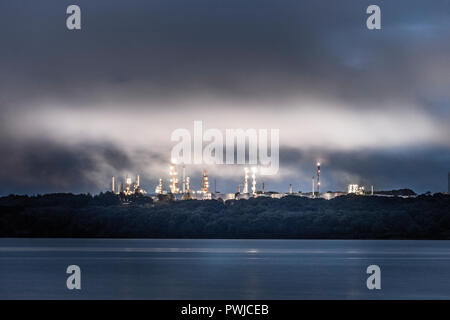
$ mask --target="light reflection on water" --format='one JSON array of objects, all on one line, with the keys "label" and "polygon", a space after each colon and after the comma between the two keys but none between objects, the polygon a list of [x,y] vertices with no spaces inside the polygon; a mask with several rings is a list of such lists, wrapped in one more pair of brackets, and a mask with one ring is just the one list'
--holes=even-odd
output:
[{"label": "light reflection on water", "polygon": [[[293,240],[240,240],[110,239],[0,239],[0,298],[63,299],[350,299],[450,299],[450,241],[427,241]],[[70,264],[78,264],[82,270],[82,290],[77,292],[65,289],[66,267]],[[377,263],[382,269],[382,291],[369,291],[366,287],[366,266]]]}]

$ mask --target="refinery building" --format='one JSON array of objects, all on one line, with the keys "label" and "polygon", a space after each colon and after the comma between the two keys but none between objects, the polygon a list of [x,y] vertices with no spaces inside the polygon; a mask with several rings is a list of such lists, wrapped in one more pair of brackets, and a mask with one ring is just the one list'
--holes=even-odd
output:
[{"label": "refinery building", "polygon": [[[257,175],[258,171],[256,167],[249,168],[247,167],[243,168],[243,176],[242,183],[237,185],[237,192],[233,193],[221,193],[216,191],[214,185],[214,191],[210,191],[210,183],[207,170],[203,170],[200,188],[196,190],[191,186],[191,177],[186,175],[186,167],[183,163],[181,167],[181,177],[179,177],[179,166],[173,161],[169,166],[168,186],[165,186],[163,178],[159,178],[153,194],[149,194],[156,202],[163,196],[167,196],[174,200],[203,200],[222,199],[223,201],[267,197],[279,199],[286,196],[294,196],[312,198],[321,198],[329,200],[338,196],[347,194],[362,195],[375,195],[372,185],[368,193],[364,187],[357,184],[348,184],[346,192],[320,192],[321,182],[320,178],[321,172],[321,164],[317,161],[315,175],[312,176],[311,188],[311,192],[294,192],[292,184],[289,185],[289,192],[276,192],[272,191],[266,192],[263,181],[260,185],[260,189],[257,188]],[[146,195],[147,193],[140,185],[140,177],[138,173],[134,181],[126,175],[123,182],[117,183],[113,175],[111,185],[111,191],[116,194],[122,195],[125,197]]]}]

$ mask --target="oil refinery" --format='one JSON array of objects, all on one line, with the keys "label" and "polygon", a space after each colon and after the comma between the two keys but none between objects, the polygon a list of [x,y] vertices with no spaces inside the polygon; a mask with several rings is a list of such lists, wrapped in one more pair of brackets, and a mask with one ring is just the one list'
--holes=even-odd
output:
[{"label": "oil refinery", "polygon": [[[293,184],[289,184],[288,192],[265,191],[265,185],[263,181],[260,185],[261,187],[258,191],[257,177],[258,171],[257,167],[243,167],[242,184],[237,184],[237,193],[223,193],[217,192],[215,188],[213,192],[210,191],[210,182],[206,168],[202,172],[200,189],[195,190],[191,185],[191,177],[186,174],[186,165],[181,165],[181,180],[179,176],[179,166],[174,160],[169,164],[168,171],[168,184],[165,186],[163,178],[159,178],[153,194],[148,194],[156,201],[162,196],[168,196],[174,200],[202,200],[221,199],[224,201],[245,199],[261,197],[280,198],[287,196],[294,196],[312,198],[331,199],[339,196],[348,194],[361,195],[382,195],[374,193],[374,187],[370,185],[370,191],[366,192],[365,187],[353,183],[348,185],[346,191],[329,192],[321,192],[321,163],[317,160],[315,173],[312,177],[312,187],[311,192],[294,191]],[[113,175],[111,185],[111,192],[125,196],[138,195],[144,195],[148,193],[140,186],[140,177],[137,173],[134,183],[127,174],[122,183],[117,183]]]},{"label": "oil refinery", "polygon": [[111,192],[117,194],[122,194],[126,196],[135,195],[145,195],[147,192],[143,189],[140,186],[140,177],[137,173],[136,178],[134,182],[132,182],[131,177],[130,179],[127,173],[123,183],[122,181],[120,184],[116,184],[115,177],[116,176],[112,176],[111,187]]}]

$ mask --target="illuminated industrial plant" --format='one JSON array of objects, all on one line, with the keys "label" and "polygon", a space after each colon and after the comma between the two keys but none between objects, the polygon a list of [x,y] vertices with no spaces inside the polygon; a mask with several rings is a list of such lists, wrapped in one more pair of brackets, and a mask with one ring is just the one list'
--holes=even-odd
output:
[{"label": "illuminated industrial plant", "polygon": [[186,180],[186,192],[189,193],[191,192],[190,177],[188,176]]},{"label": "illuminated industrial plant", "polygon": [[134,195],[143,195],[147,193],[144,189],[141,188],[140,183],[140,178],[139,173],[137,176],[136,174],[136,180],[135,178],[134,184],[127,174],[125,178],[125,188],[123,183],[120,184],[120,188],[116,188],[115,176],[112,176],[111,187],[111,192],[117,194],[123,194],[127,196]]},{"label": "illuminated industrial plant", "polygon": [[363,186],[359,186],[358,184],[349,184],[347,188],[347,193],[350,194],[363,195],[365,194],[365,190]]},{"label": "illuminated industrial plant", "polygon": [[257,169],[256,167],[252,167],[252,194],[255,195],[256,193],[256,177]]},{"label": "illuminated industrial plant", "polygon": [[249,175],[248,177],[249,170],[248,168],[244,168],[244,178],[243,193],[246,194],[248,193],[248,179]]},{"label": "illuminated industrial plant", "polygon": [[191,186],[191,178],[186,175],[186,167],[184,164],[182,167],[181,188],[179,187],[179,183],[178,170],[176,162],[172,161],[169,166],[169,190],[167,191],[164,190],[163,181],[160,177],[159,182],[155,189],[155,193],[158,195],[164,195],[171,194],[174,200],[189,200],[194,199],[203,200],[212,199],[212,195],[209,191],[209,182],[207,170],[203,170],[202,182],[201,187],[198,191],[194,191]]},{"label": "illuminated industrial plant", "polygon": [[[285,193],[272,191],[266,192],[264,181],[261,185],[261,191],[257,191],[257,180],[256,176],[258,172],[258,167],[244,167],[243,187],[241,192],[241,185],[239,184],[236,193],[221,193],[216,190],[216,179],[214,179],[214,193],[212,194],[209,189],[210,187],[208,173],[204,168],[202,172],[201,187],[196,192],[191,186],[191,178],[186,175],[186,167],[183,163],[181,178],[181,189],[179,185],[178,169],[176,161],[172,161],[169,165],[169,181],[168,190],[164,190],[163,178],[159,178],[158,184],[155,188],[155,192],[152,197],[157,201],[161,195],[170,195],[170,199],[177,200],[200,200],[221,199],[225,201],[230,200],[237,200],[261,197],[280,198],[289,195],[302,197],[330,199],[338,196],[347,194],[364,195],[374,195],[373,185],[370,191],[366,193],[364,187],[357,184],[348,184],[346,192],[330,192],[320,193],[321,179],[321,163],[317,161],[316,165],[317,169],[316,174],[312,176],[312,188],[311,193],[293,192],[293,183],[289,184],[289,191]],[[128,196],[135,195],[143,195],[147,193],[140,185],[140,177],[138,173],[134,182],[127,174],[122,182],[119,185],[113,175],[111,179],[111,189],[112,193]],[[249,192],[249,175],[251,171],[251,192]],[[314,187],[317,185],[317,193]]]},{"label": "illuminated industrial plant", "polygon": [[174,161],[170,165],[169,169],[170,183],[170,192],[173,194],[177,194],[179,193],[178,178],[178,174],[177,167]]},{"label": "illuminated industrial plant", "polygon": [[186,192],[186,169],[184,164],[183,163],[182,176],[182,193],[185,194]]},{"label": "illuminated industrial plant", "polygon": [[320,162],[317,162],[317,183],[318,195],[320,198]]},{"label": "illuminated industrial plant", "polygon": [[209,183],[208,179],[207,170],[203,170],[202,187],[202,192],[207,193],[209,192]]},{"label": "illuminated industrial plant", "polygon": [[311,198],[315,198],[316,197],[315,188],[315,180],[317,176],[317,196],[320,197],[320,184],[321,186],[320,178],[321,166],[320,162],[317,162],[317,173],[316,177],[314,176],[312,176],[312,185]]},{"label": "illuminated industrial plant", "polygon": [[163,180],[161,177],[159,180],[159,183],[155,189],[155,193],[158,194],[163,194]]}]

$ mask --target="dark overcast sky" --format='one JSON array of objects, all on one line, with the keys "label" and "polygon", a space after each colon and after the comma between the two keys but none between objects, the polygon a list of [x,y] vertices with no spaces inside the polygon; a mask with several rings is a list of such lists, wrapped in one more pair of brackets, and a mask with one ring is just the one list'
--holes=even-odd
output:
[{"label": "dark overcast sky", "polygon": [[[177,128],[192,129],[194,120],[203,120],[205,128],[280,128],[280,173],[274,177],[264,177],[267,189],[286,191],[291,182],[296,190],[308,191],[316,159],[322,160],[323,190],[343,190],[348,183],[359,183],[381,189],[409,187],[419,192],[446,191],[450,159],[450,1],[305,1],[179,0],[121,1],[5,0],[0,3],[0,149],[0,193],[97,192],[107,189],[111,176],[140,173],[143,186],[153,193],[158,177],[167,178],[167,162],[170,158],[170,133]],[[232,192],[241,181],[241,170],[234,167],[208,167],[212,179],[217,178],[218,190]],[[70,31],[65,28],[66,9],[69,4],[78,4],[82,11],[82,31]],[[367,31],[365,10],[369,4],[378,4],[382,11],[382,30]],[[199,188],[201,167],[188,167],[195,187]]]}]

